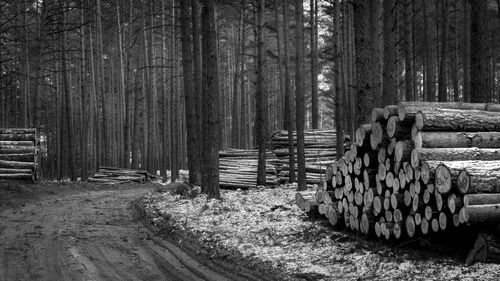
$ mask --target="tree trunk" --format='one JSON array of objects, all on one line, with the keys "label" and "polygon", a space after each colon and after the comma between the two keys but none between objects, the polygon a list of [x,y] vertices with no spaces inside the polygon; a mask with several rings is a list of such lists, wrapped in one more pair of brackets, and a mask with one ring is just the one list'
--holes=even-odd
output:
[{"label": "tree trunk", "polygon": [[356,57],[355,61],[356,71],[356,87],[357,91],[356,96],[356,113],[357,119],[355,125],[356,129],[359,125],[369,123],[368,119],[372,110],[375,106],[375,91],[376,87],[375,78],[377,72],[373,69],[375,66],[372,49],[373,45],[371,41],[369,15],[369,3],[365,0],[359,0],[354,2],[354,25]]},{"label": "tree trunk", "polygon": [[311,93],[312,103],[311,107],[312,113],[312,129],[319,129],[319,120],[318,97],[318,67],[317,62],[318,58],[317,49],[317,36],[318,28],[316,24],[317,18],[317,0],[310,0],[310,20],[311,34],[310,38],[311,54]]},{"label": "tree trunk", "polygon": [[488,56],[489,52],[488,27],[489,23],[487,14],[488,6],[487,1],[470,1],[471,7],[471,66],[470,70],[471,76],[471,84],[470,88],[471,94],[471,102],[488,102],[491,100],[490,91],[490,83],[491,73],[490,73]]},{"label": "tree trunk", "polygon": [[103,38],[102,19],[101,0],[96,0],[97,22],[98,44],[98,51],[99,57],[98,64],[99,70],[101,77],[99,80],[99,93],[101,101],[102,115],[102,139],[103,153],[102,157],[98,154],[99,158],[103,159],[105,166],[109,161],[109,147],[108,124],[108,115],[107,100],[105,91],[104,70],[104,61]]},{"label": "tree trunk", "polygon": [[441,29],[442,27],[441,36],[441,59],[439,67],[438,88],[438,102],[447,102],[447,66],[448,44],[448,0],[443,0],[445,1],[441,1],[441,15],[442,21]]},{"label": "tree trunk", "polygon": [[183,71],[185,103],[186,105],[185,114],[187,130],[187,156],[189,175],[189,182],[193,184],[199,183],[199,168],[197,159],[200,157],[197,152],[198,152],[199,145],[197,141],[199,139],[196,125],[196,111],[199,110],[196,106],[196,100],[194,90],[193,54],[192,49],[190,22],[189,3],[186,1],[181,1],[181,24]]},{"label": "tree trunk", "polygon": [[[340,47],[341,43],[340,32],[340,0],[335,0],[334,23],[334,57],[335,71],[334,75],[335,99],[335,117],[336,139],[336,151],[337,159],[340,159],[344,154],[344,129],[345,127],[343,115],[344,116],[343,108],[344,110],[344,104],[343,93],[341,85],[341,58]],[[355,16],[356,14],[356,8],[355,10]]]},{"label": "tree trunk", "polygon": [[396,26],[396,2],[393,0],[383,0],[383,28],[384,26],[383,35],[384,41],[383,64],[383,88],[382,105],[389,105],[397,103],[397,80],[396,73],[397,57],[396,34],[394,29]]},{"label": "tree trunk", "polygon": [[432,24],[428,21],[432,19],[428,7],[428,1],[422,1],[424,28],[423,44],[424,52],[425,79],[424,94],[425,97],[424,100],[431,102],[435,101],[435,67],[433,55],[434,50],[431,46],[432,39],[434,35]]},{"label": "tree trunk", "polygon": [[463,91],[463,102],[471,102],[471,85],[470,81],[471,77],[471,27],[470,0],[463,0],[464,12],[463,27],[462,29],[464,33],[463,42],[462,46],[463,46]]},{"label": "tree trunk", "polygon": [[296,56],[295,65],[296,69],[295,76],[296,90],[295,88],[296,102],[296,120],[297,142],[297,152],[298,174],[298,190],[304,190],[306,186],[305,156],[304,151],[304,120],[305,116],[304,77],[305,72],[304,69],[304,53],[303,20],[303,5],[302,0],[295,0],[295,9],[296,31]]},{"label": "tree trunk", "polygon": [[288,0],[283,0],[283,16],[284,20],[283,24],[284,36],[284,68],[285,92],[284,90],[285,98],[285,110],[284,114],[285,120],[285,129],[288,130],[289,169],[289,182],[295,182],[295,163],[293,133],[293,113],[292,106],[290,78],[289,67],[289,43],[288,45],[289,37],[289,4]]},{"label": "tree trunk", "polygon": [[257,8],[257,42],[258,46],[257,65],[257,81],[256,104],[256,134],[259,152],[257,178],[257,185],[266,185],[266,156],[267,122],[267,91],[265,88],[265,62],[266,64],[265,55],[265,48],[263,38],[265,38],[264,21],[265,5],[264,0],[259,0]]},{"label": "tree trunk", "polygon": [[218,84],[216,28],[216,6],[214,0],[205,0],[202,12],[202,27],[203,37],[202,41],[203,51],[203,100],[202,104],[203,116],[202,145],[204,154],[202,156],[204,168],[202,175],[202,183],[205,187],[204,190],[207,194],[208,198],[213,198],[220,199],[219,180],[218,164],[219,164],[218,150],[219,146],[218,131],[219,122],[218,113],[218,90],[219,92]]},{"label": "tree trunk", "polygon": [[404,3],[405,31],[404,29],[405,49],[404,53],[405,57],[405,101],[415,100],[416,96],[414,92],[414,75],[413,71],[415,62],[413,56],[413,27],[412,29],[413,21],[412,1],[408,0]]}]

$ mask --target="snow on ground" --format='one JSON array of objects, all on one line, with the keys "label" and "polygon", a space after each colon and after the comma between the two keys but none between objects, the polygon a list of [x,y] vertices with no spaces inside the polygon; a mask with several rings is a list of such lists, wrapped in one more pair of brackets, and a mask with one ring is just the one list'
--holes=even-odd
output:
[{"label": "snow on ground", "polygon": [[289,280],[402,280],[500,280],[500,265],[492,264],[478,264],[466,268],[458,257],[435,254],[431,251],[393,245],[359,237],[346,231],[336,231],[325,222],[309,219],[294,203],[295,189],[288,187],[272,189],[257,189],[246,191],[222,191],[223,201],[207,200],[204,194],[190,199],[167,192],[154,192],[147,195],[142,199],[146,210],[156,223],[166,223],[174,229],[188,232],[198,238],[201,243],[215,249],[223,249],[234,252],[250,260],[260,260],[271,267],[284,272],[289,276]]}]

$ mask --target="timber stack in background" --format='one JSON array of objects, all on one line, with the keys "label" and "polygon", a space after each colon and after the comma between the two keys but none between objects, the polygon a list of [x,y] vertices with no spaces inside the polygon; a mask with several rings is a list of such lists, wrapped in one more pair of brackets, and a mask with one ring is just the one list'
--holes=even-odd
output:
[{"label": "timber stack in background", "polygon": [[151,182],[155,177],[145,170],[128,169],[115,167],[99,167],[98,171],[92,176],[88,178],[88,181],[93,183],[111,185],[115,184],[130,183],[130,182],[141,183]]},{"label": "timber stack in background", "polygon": [[[234,149],[229,149],[219,152],[219,184],[221,188],[234,189],[247,189],[257,187],[258,150],[254,149],[250,150]],[[266,154],[266,181],[268,186],[274,186],[278,184],[277,172],[275,166],[279,163],[275,155],[269,150]]]},{"label": "timber stack in background", "polygon": [[373,109],[370,123],[359,127],[350,151],[328,168],[325,185],[317,191],[313,198],[304,198],[300,192],[296,194],[296,204],[311,216],[327,218],[335,228],[346,228],[387,240],[394,240],[443,232],[450,233],[464,227],[481,233],[474,248],[470,253],[467,262],[492,260],[500,252],[495,240],[482,233],[490,225],[500,223],[500,105],[495,104],[406,102]]},{"label": "timber stack in background", "polygon": [[[308,185],[317,184],[323,184],[327,168],[333,164],[337,158],[335,143],[336,143],[336,130],[309,130],[304,132],[304,139],[307,181]],[[289,144],[288,131],[284,130],[274,132],[271,139],[273,150],[280,162],[276,167],[278,173],[278,177],[281,183],[289,182]],[[295,166],[295,171],[297,174],[297,141],[296,132],[294,130],[293,139]],[[345,142],[347,151],[349,148],[349,137],[347,135]]]},{"label": "timber stack in background", "polygon": [[36,129],[34,128],[0,128],[0,180],[14,180],[34,182],[38,180],[40,172],[38,163],[39,159],[38,153],[39,147],[39,141]]}]

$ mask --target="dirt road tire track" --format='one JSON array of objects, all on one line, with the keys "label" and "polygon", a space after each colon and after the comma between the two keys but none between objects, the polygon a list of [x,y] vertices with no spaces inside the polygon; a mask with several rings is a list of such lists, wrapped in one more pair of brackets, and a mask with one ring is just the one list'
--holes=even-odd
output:
[{"label": "dirt road tire track", "polygon": [[184,249],[169,239],[165,240],[155,236],[153,232],[135,218],[131,209],[131,202],[152,189],[150,186],[145,187],[58,194],[52,195],[17,207],[4,210],[0,213],[0,281],[23,280],[215,280],[219,281],[232,280],[260,280],[262,276],[254,277],[248,273],[233,272],[212,262],[204,259]]}]

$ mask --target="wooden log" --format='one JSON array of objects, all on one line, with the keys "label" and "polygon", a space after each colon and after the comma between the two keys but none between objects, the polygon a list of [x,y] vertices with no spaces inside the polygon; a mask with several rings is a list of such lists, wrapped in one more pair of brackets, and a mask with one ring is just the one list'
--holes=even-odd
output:
[{"label": "wooden log", "polygon": [[20,146],[35,146],[35,143],[32,141],[15,141],[7,140],[9,141],[4,140],[0,140],[0,147]]},{"label": "wooden log", "polygon": [[394,161],[397,162],[403,162],[410,161],[411,159],[411,154],[413,147],[413,142],[409,140],[405,140],[403,141],[398,141],[396,144],[394,153],[395,153],[394,157]]},{"label": "wooden log", "polygon": [[379,145],[381,145],[384,137],[385,132],[380,122],[373,122],[372,125],[372,133],[370,136],[370,144],[372,149],[375,150],[376,150]]},{"label": "wooden log", "polygon": [[403,194],[404,201],[404,205],[407,207],[411,207],[410,206],[412,202],[412,197],[409,191],[410,190],[405,190]]},{"label": "wooden log", "polygon": [[388,105],[384,107],[384,119],[387,119],[392,116],[397,116],[398,114],[398,105]]},{"label": "wooden log", "polygon": [[421,213],[418,212],[414,214],[414,219],[415,223],[417,226],[421,224],[422,218],[422,217]]},{"label": "wooden log", "polygon": [[21,169],[29,169],[34,170],[36,167],[36,163],[34,162],[24,162],[12,161],[8,161],[0,160],[0,168],[4,168]]},{"label": "wooden log", "polygon": [[496,193],[479,193],[477,194],[467,194],[463,196],[463,203],[465,206],[474,205],[479,205],[496,204],[500,204],[500,194]]},{"label": "wooden log", "polygon": [[4,168],[0,168],[0,174],[31,174],[32,172],[32,170],[30,169],[18,169]]},{"label": "wooden log", "polygon": [[26,153],[22,154],[0,154],[0,160],[7,161],[26,162],[35,162],[35,154],[31,153]]},{"label": "wooden log", "polygon": [[296,193],[295,194],[295,203],[299,208],[300,210],[304,211],[305,209],[305,200],[302,194],[298,192]]},{"label": "wooden log", "polygon": [[[388,156],[392,156],[394,155],[395,147],[396,149],[397,139],[395,138],[390,138],[388,141],[387,149],[386,151]],[[387,162],[387,159],[386,160]]]},{"label": "wooden log", "polygon": [[439,223],[438,218],[432,218],[431,223],[431,228],[433,232],[437,233],[439,230]]},{"label": "wooden log", "polygon": [[448,220],[446,214],[444,212],[440,212],[438,219],[439,227],[439,229],[443,231],[446,230],[448,222]]},{"label": "wooden log", "polygon": [[500,193],[500,161],[452,161],[443,163],[449,168],[455,170],[460,170],[457,180],[457,188],[462,194],[471,193]]},{"label": "wooden log", "polygon": [[31,173],[7,173],[5,174],[0,174],[0,180],[10,180],[29,181],[34,182],[35,180],[34,175]]},{"label": "wooden log", "polygon": [[[461,197],[458,197],[454,194],[450,194],[447,199],[447,206],[450,213],[453,214],[459,210],[464,204],[463,200],[465,199]],[[500,203],[500,197],[500,195],[498,199],[499,199],[498,203]]]},{"label": "wooden log", "polygon": [[426,132],[422,131],[417,133],[413,139],[416,148],[468,148],[472,147],[483,148],[500,148],[500,132],[431,132]]},{"label": "wooden log", "polygon": [[361,219],[360,228],[363,234],[368,235],[372,235],[375,231],[374,226],[375,228],[375,224],[373,215],[369,212],[365,212],[361,215]]},{"label": "wooden log", "polygon": [[418,129],[422,131],[443,131],[470,132],[493,131],[500,131],[500,114],[496,112],[481,111],[475,110],[465,110],[443,109],[430,109],[426,108],[418,112],[415,116],[415,123]]},{"label": "wooden log", "polygon": [[383,206],[382,201],[384,198],[380,196],[375,196],[373,200],[373,212],[375,216],[378,216],[382,211]]},{"label": "wooden log", "polygon": [[0,128],[0,134],[36,134],[36,129],[34,128]]},{"label": "wooden log", "polygon": [[404,201],[403,194],[399,193],[392,193],[390,199],[390,204],[393,209],[397,209],[399,207],[403,205]]},{"label": "wooden log", "polygon": [[395,209],[393,212],[393,218],[395,222],[402,222],[404,218],[401,209]]},{"label": "wooden log", "polygon": [[500,149],[490,149],[468,148],[423,148],[419,149],[414,149],[411,155],[418,154],[418,158],[423,160],[444,161],[459,161],[476,160],[481,161],[500,160]]},{"label": "wooden log", "polygon": [[377,159],[379,163],[385,163],[387,155],[386,148],[384,147],[382,147],[378,150],[377,155]]},{"label": "wooden log", "polygon": [[412,123],[400,121],[398,117],[397,116],[393,116],[388,119],[387,124],[386,131],[389,138],[393,138],[393,137],[399,140],[406,139],[410,139],[411,137],[411,129]]},{"label": "wooden log", "polygon": [[31,146],[32,145],[37,142],[36,135],[37,134],[27,134],[9,133],[11,134],[5,133],[0,133],[0,141],[30,141],[32,142]]},{"label": "wooden log", "polygon": [[383,108],[373,108],[371,112],[371,121],[374,122],[386,120],[387,118],[384,117],[385,109]]},{"label": "wooden log", "polygon": [[423,235],[427,235],[429,231],[429,223],[427,219],[426,218],[422,218],[420,225],[421,232]]},{"label": "wooden log", "polygon": [[427,189],[423,191],[422,200],[423,204],[428,204],[430,202],[431,194],[428,189]]},{"label": "wooden log", "polygon": [[3,145],[5,146],[0,146],[0,154],[35,154],[36,152],[36,147],[34,146],[23,146],[7,145]]},{"label": "wooden log", "polygon": [[496,223],[500,222],[500,204],[487,204],[485,205],[474,205],[464,206],[465,212],[464,216],[465,223],[473,224],[482,223]]},{"label": "wooden log", "polygon": [[443,207],[443,199],[440,193],[434,193],[435,200],[435,204],[437,211],[441,211]]},{"label": "wooden log", "polygon": [[400,169],[398,173],[399,186],[401,190],[404,190],[406,187],[406,183],[407,183],[406,179],[406,175],[404,171],[404,169]]},{"label": "wooden log", "polygon": [[319,203],[314,200],[306,200],[304,204],[304,210],[308,216],[312,218],[316,218],[320,217],[319,208]]},{"label": "wooden log", "polygon": [[416,226],[415,221],[412,215],[408,215],[405,221],[405,227],[407,235],[411,238],[414,237],[414,236],[416,232]]}]

